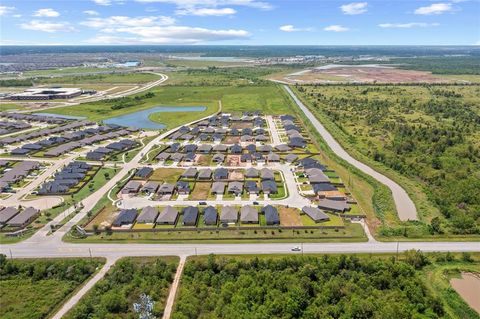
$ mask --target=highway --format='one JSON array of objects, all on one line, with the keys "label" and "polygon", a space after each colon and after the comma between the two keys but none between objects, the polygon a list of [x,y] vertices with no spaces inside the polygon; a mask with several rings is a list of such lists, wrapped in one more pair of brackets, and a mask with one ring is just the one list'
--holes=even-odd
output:
[{"label": "highway", "polygon": [[404,221],[411,220],[418,220],[418,214],[414,203],[404,189],[394,181],[371,168],[367,165],[353,158],[334,138],[328,131],[316,118],[311,111],[307,108],[287,85],[284,85],[285,90],[288,92],[295,102],[306,116],[312,123],[315,128],[335,154],[363,172],[371,176],[388,187],[391,191],[400,220]]}]

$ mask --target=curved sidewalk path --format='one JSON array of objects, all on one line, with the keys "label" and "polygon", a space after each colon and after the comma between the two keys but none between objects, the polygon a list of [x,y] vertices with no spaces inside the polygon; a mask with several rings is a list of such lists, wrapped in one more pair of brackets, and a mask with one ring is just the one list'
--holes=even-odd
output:
[{"label": "curved sidewalk path", "polygon": [[386,186],[391,190],[399,218],[403,221],[412,220],[418,220],[417,210],[413,202],[407,193],[402,187],[392,180],[363,163],[355,159],[347,153],[328,131],[317,119],[309,109],[304,105],[287,85],[283,86],[313,125],[325,141],[335,154],[343,159],[363,172],[371,176]]}]

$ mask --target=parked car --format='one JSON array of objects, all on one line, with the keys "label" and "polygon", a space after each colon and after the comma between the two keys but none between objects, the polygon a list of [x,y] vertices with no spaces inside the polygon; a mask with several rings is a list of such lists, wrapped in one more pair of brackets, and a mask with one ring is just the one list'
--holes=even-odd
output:
[{"label": "parked car", "polygon": [[290,250],[293,251],[301,251],[301,248],[299,246],[295,246]]}]

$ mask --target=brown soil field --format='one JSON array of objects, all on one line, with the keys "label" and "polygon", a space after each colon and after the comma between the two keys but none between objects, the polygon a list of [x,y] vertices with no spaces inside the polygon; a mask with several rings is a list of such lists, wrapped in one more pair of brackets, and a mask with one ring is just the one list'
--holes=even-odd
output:
[{"label": "brown soil field", "polygon": [[212,183],[208,182],[197,182],[190,196],[191,200],[205,200],[209,197],[208,196],[211,186]]},{"label": "brown soil field", "polygon": [[283,206],[278,208],[278,211],[280,219],[280,224],[283,226],[303,226],[300,215],[297,208],[288,208]]},{"label": "brown soil field", "polygon": [[376,83],[447,83],[453,81],[439,76],[433,75],[429,72],[412,70],[407,70],[390,67],[366,66],[340,66],[328,68],[308,70],[303,73],[288,75],[282,80],[293,83],[324,83],[347,82]]}]

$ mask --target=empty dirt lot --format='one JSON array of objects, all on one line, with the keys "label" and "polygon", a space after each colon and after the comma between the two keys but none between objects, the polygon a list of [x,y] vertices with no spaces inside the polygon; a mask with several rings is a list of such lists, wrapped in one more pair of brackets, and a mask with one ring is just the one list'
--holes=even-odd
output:
[{"label": "empty dirt lot", "polygon": [[390,66],[372,65],[329,65],[302,71],[287,75],[283,80],[292,83],[334,83],[338,82],[371,83],[446,83],[451,81],[440,76],[433,75],[429,72],[399,69]]}]

